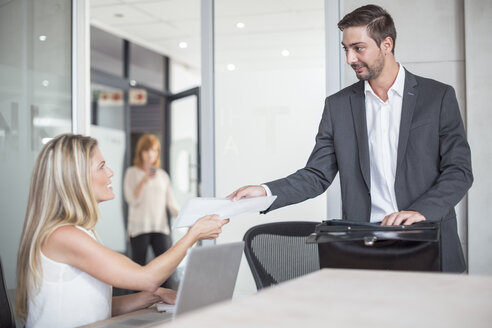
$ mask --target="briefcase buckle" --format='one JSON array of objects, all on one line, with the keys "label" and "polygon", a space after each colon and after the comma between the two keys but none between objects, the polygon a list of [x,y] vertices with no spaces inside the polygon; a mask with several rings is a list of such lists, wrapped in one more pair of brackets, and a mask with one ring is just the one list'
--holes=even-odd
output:
[{"label": "briefcase buckle", "polygon": [[377,239],[377,237],[375,236],[365,236],[364,238],[364,242],[365,246],[373,246],[375,242]]}]

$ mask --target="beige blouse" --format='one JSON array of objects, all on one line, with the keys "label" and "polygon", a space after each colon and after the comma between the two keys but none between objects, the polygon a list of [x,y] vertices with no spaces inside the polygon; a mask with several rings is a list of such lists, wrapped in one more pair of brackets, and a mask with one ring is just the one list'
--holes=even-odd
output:
[{"label": "beige blouse", "polygon": [[142,188],[139,197],[135,197],[134,192],[135,189],[146,173],[138,167],[132,166],[125,172],[124,187],[124,196],[129,206],[128,227],[128,234],[131,238],[144,233],[158,232],[166,234],[170,234],[166,209],[169,209],[172,216],[177,216],[179,211],[179,206],[172,191],[169,176],[165,171],[159,168],[153,178],[149,179]]}]

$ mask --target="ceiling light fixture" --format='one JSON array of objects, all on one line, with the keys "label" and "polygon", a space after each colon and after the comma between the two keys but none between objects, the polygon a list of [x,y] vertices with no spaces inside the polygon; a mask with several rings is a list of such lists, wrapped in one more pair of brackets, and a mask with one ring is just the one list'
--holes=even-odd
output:
[{"label": "ceiling light fixture", "polygon": [[238,22],[236,25],[237,28],[240,29],[245,28],[245,24],[242,22]]},{"label": "ceiling light fixture", "polygon": [[236,68],[237,67],[233,64],[228,64],[227,66],[227,70],[232,71],[234,71]]},{"label": "ceiling light fixture", "polygon": [[45,35],[41,35],[40,37],[39,35],[39,40],[43,42],[47,40],[47,36]]},{"label": "ceiling light fixture", "polygon": [[282,56],[286,57],[290,55],[290,51],[286,49],[284,49],[284,51],[283,49],[281,53],[282,55]]},{"label": "ceiling light fixture", "polygon": [[179,42],[178,46],[182,49],[184,49],[188,47],[188,46],[187,42],[182,42],[184,41],[180,42]]}]

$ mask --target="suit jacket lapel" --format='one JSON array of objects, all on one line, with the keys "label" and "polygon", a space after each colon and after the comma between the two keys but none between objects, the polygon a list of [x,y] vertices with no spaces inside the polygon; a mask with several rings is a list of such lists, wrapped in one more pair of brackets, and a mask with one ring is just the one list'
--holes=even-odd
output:
[{"label": "suit jacket lapel", "polygon": [[361,81],[355,85],[353,89],[354,94],[350,96],[351,107],[357,140],[360,166],[362,173],[362,175],[368,189],[370,191],[370,165],[367,128],[365,108],[364,86],[364,82]]},{"label": "suit jacket lapel", "polygon": [[403,94],[402,108],[399,137],[397,156],[396,176],[397,175],[406,151],[410,129],[411,124],[413,115],[415,108],[418,95],[417,82],[414,75],[409,72],[405,70],[405,82]]}]

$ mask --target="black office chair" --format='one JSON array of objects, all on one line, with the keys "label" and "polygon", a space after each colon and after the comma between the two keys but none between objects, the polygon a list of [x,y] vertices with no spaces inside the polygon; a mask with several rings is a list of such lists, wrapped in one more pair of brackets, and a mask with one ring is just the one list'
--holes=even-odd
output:
[{"label": "black office chair", "polygon": [[15,328],[15,321],[11,311],[11,309],[6,290],[3,272],[3,268],[1,262],[1,257],[0,259],[0,327],[5,328]]},{"label": "black office chair", "polygon": [[243,239],[245,242],[245,254],[251,270],[258,290],[285,281],[319,270],[319,265],[318,248],[316,244],[305,244],[307,237],[314,232],[316,226],[321,222],[296,222],[279,222],[263,224],[250,228],[245,234]]}]

